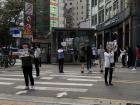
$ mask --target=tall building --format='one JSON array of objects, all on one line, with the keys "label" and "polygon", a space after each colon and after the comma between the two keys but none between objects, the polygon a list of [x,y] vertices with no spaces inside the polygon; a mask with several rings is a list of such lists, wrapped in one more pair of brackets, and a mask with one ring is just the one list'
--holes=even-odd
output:
[{"label": "tall building", "polygon": [[35,25],[34,29],[35,27],[34,31],[36,32],[36,36],[39,37],[47,35],[51,30],[54,27],[64,27],[64,22],[65,24],[64,19],[64,0],[36,0],[35,3],[36,1],[35,6],[35,23],[34,27]]},{"label": "tall building", "polygon": [[117,41],[118,48],[128,47],[126,46],[128,46],[133,48],[134,49],[137,44],[140,44],[140,38],[139,33],[140,33],[139,29],[140,19],[140,10],[139,8],[140,4],[140,0],[93,0],[91,1],[92,7],[92,20],[91,25],[92,27],[97,29],[96,38],[97,42],[97,46],[99,46],[99,44],[103,44],[105,48],[107,44],[107,42],[110,42]]},{"label": "tall building", "polygon": [[[73,24],[70,26],[75,27],[79,27],[80,23],[88,19],[88,12],[89,8],[88,7],[88,2],[89,4],[88,0],[65,0],[65,9],[66,23],[67,23],[66,26],[70,21],[70,24]],[[67,17],[70,16],[72,17]]]}]

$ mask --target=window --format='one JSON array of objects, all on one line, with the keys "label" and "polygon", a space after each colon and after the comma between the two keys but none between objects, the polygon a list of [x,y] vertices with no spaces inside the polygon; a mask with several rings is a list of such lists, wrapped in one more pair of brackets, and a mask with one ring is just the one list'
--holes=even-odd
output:
[{"label": "window", "polygon": [[77,9],[78,11],[78,6]]},{"label": "window", "polygon": [[80,18],[83,20],[83,17]]},{"label": "window", "polygon": [[83,9],[83,6],[80,7]]},{"label": "window", "polygon": [[103,0],[99,0],[99,4],[103,2]]},{"label": "window", "polygon": [[97,6],[97,0],[92,0],[92,7]]},{"label": "window", "polygon": [[92,17],[92,25],[96,25],[97,23],[97,14],[93,16]]},{"label": "window", "polygon": [[79,1],[82,2],[82,0]]},{"label": "window", "polygon": [[69,4],[72,5],[72,3]]},{"label": "window", "polygon": [[118,6],[119,6],[118,0],[116,0],[113,4],[113,10],[115,10],[119,8]]},{"label": "window", "polygon": [[83,11],[80,13],[83,14]]},{"label": "window", "polygon": [[100,10],[102,11],[99,11],[98,17],[99,15],[98,19],[99,17],[99,23],[105,22],[104,21],[104,10]]}]

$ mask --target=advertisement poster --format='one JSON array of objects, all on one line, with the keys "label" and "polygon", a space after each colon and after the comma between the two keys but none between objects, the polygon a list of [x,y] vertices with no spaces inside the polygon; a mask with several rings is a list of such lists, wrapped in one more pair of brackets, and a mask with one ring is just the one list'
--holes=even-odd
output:
[{"label": "advertisement poster", "polygon": [[25,11],[24,24],[23,37],[26,38],[32,38],[33,34],[32,28],[33,30],[32,25],[33,21],[32,23],[33,19],[32,20],[33,15],[33,4],[28,2],[25,2]]}]

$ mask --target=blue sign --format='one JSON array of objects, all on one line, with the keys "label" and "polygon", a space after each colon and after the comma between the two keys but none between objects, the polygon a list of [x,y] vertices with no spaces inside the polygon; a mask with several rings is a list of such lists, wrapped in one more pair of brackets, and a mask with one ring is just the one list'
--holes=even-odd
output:
[{"label": "blue sign", "polygon": [[12,37],[21,37],[21,30],[17,28],[10,28],[10,35],[12,35]]}]

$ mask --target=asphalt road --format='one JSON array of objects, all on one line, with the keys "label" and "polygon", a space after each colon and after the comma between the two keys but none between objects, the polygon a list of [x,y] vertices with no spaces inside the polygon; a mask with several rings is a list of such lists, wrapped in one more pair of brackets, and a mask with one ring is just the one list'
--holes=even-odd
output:
[{"label": "asphalt road", "polygon": [[[0,94],[11,95],[21,96],[46,97],[56,98],[77,99],[85,99],[92,100],[96,99],[105,100],[107,99],[112,100],[117,100],[136,101],[140,102],[140,71],[139,67],[136,71],[132,71],[131,69],[126,68],[122,68],[117,65],[114,72],[113,78],[113,82],[114,86],[105,86],[104,83],[104,74],[99,73],[99,69],[98,66],[94,67],[93,73],[92,74],[88,74],[86,70],[84,74],[80,74],[80,66],[78,65],[65,65],[64,68],[64,72],[66,73],[62,74],[58,73],[58,66],[56,65],[44,65],[40,68],[41,70],[41,77],[42,78],[38,79],[35,77],[35,90],[27,90],[29,91],[24,90],[24,80],[21,68],[20,66],[16,66],[5,69],[1,68],[0,75]],[[34,74],[35,76],[35,71],[34,70]]]}]

